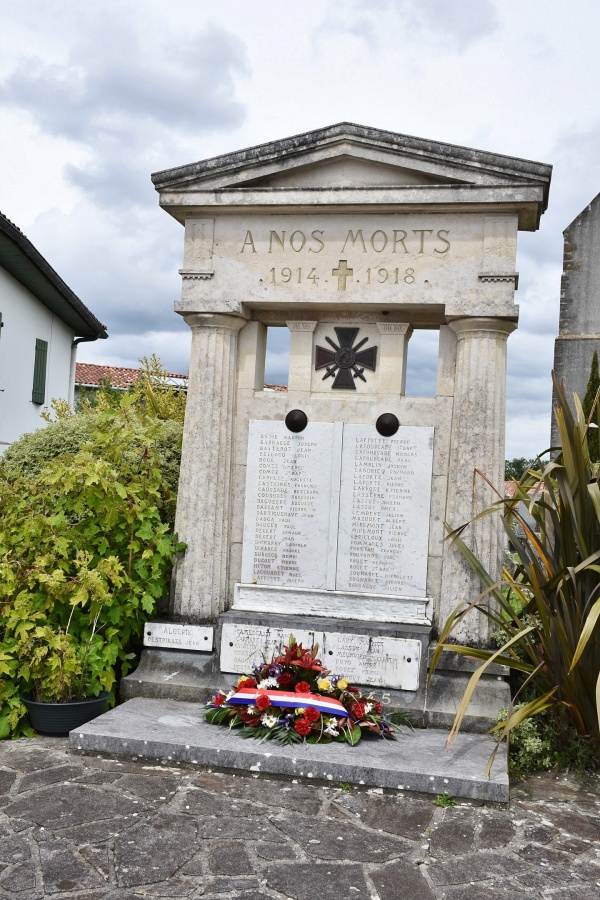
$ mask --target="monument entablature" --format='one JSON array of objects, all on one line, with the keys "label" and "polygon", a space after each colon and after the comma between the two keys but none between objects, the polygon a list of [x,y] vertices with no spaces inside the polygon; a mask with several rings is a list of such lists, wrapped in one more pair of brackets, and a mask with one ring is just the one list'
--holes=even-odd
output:
[{"label": "monument entablature", "polygon": [[[516,255],[518,230],[535,230],[547,202],[550,166],[345,123],[153,175],[162,207],[185,226],[181,298],[174,304],[193,332],[176,529],[187,547],[176,565],[170,608],[171,621],[217,627],[217,653],[205,670],[245,671],[249,657],[266,650],[286,630],[321,635],[336,665],[352,665],[355,681],[396,689],[408,705],[426,712],[424,677],[430,633],[465,596],[475,598],[481,589],[445,537],[445,524],[462,525],[494,497],[484,483],[474,483],[475,468],[499,485],[503,479],[506,341],[518,321]],[[406,397],[406,364],[410,337],[416,328],[440,329],[436,397]],[[263,390],[267,327],[290,329],[288,391]],[[471,525],[468,538],[491,573],[500,572],[501,537],[489,518]],[[475,614],[465,622],[463,639],[479,645],[487,643],[486,619]]]}]

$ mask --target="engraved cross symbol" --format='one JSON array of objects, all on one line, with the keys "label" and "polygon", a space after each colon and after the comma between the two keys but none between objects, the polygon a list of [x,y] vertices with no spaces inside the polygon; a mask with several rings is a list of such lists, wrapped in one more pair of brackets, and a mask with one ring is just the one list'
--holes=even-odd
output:
[{"label": "engraved cross symbol", "polygon": [[347,267],[347,260],[339,260],[338,268],[332,270],[332,275],[337,276],[338,278],[338,290],[346,290],[346,280],[353,275],[353,269]]}]

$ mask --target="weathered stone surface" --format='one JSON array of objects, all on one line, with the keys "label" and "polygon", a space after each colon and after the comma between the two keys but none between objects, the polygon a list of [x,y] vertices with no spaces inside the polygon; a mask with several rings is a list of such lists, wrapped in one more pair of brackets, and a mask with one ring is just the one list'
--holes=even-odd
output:
[{"label": "weathered stone surface", "polygon": [[40,845],[40,861],[45,891],[49,894],[70,891],[77,889],[98,887],[102,883],[99,876],[78,854],[74,854],[62,841],[48,841]]},{"label": "weathered stone surface", "polygon": [[281,892],[284,896],[293,900],[338,900],[355,897],[359,900],[366,900],[370,895],[361,867],[355,864],[340,866],[317,864],[296,863],[269,867],[266,876],[268,886]]},{"label": "weathered stone surface", "polygon": [[119,837],[115,842],[115,870],[118,884],[125,887],[156,882],[170,878],[196,851],[197,831],[195,823],[188,818],[183,816],[165,814],[161,817],[155,817],[148,822],[143,822],[125,836]]},{"label": "weathered stone surface", "polygon": [[301,846],[308,855],[320,859],[339,860],[343,859],[354,860],[359,859],[366,862],[381,862],[408,852],[411,847],[401,840],[395,841],[380,834],[374,842],[372,834],[349,823],[343,823],[336,819],[328,821],[323,829],[315,830],[314,819],[297,816],[290,818],[281,815],[271,820],[274,824]]},{"label": "weathered stone surface", "polygon": [[231,891],[243,891],[243,898],[246,900],[247,896],[246,891],[251,891],[258,888],[259,884],[257,879],[253,877],[239,878],[241,877],[228,877],[220,876],[210,880],[207,885],[207,890],[215,894],[227,893]]},{"label": "weathered stone surface", "polygon": [[110,872],[109,852],[108,848],[105,844],[104,846],[82,846],[79,851],[81,855],[98,873],[104,880],[108,879]]},{"label": "weathered stone surface", "polygon": [[544,818],[548,819],[558,829],[579,838],[593,840],[600,840],[600,816],[596,815],[594,816],[582,815],[574,812],[552,809],[544,810]]},{"label": "weathered stone surface", "polygon": [[512,854],[504,854],[492,851],[480,851],[458,856],[439,862],[432,863],[429,867],[429,874],[435,885],[443,885],[462,884],[468,881],[486,881],[500,876],[507,877],[528,869],[527,864]]},{"label": "weathered stone surface", "polygon": [[6,753],[3,760],[3,765],[22,772],[31,772],[59,765],[64,762],[64,757],[52,752],[51,750],[42,750],[34,746],[32,741],[30,746],[23,745],[18,749],[14,749],[10,752]]},{"label": "weathered stone surface", "polygon": [[60,784],[54,787],[49,787],[39,790],[27,798],[23,797],[6,807],[5,813],[11,817],[17,817],[49,827],[66,827],[96,820],[139,814],[143,808],[118,794],[106,794],[87,789],[84,785],[72,784]]},{"label": "weathered stone surface", "polygon": [[421,868],[411,861],[401,860],[374,870],[369,874],[381,897],[386,898],[391,898],[398,895],[400,888],[403,897],[412,900],[434,900],[435,896],[432,892],[422,873]]},{"label": "weathered stone surface", "polygon": [[208,816],[250,817],[264,815],[264,810],[258,809],[255,804],[221,795],[215,795],[203,790],[188,791],[182,811],[193,815]]},{"label": "weathered stone surface", "polygon": [[411,799],[403,796],[395,797],[377,797],[360,794],[343,797],[334,804],[339,808],[346,810],[357,816],[366,825],[389,833],[414,839],[420,835],[430,823],[433,816],[434,808],[430,802]]},{"label": "weathered stone surface", "polygon": [[212,875],[245,875],[252,870],[252,865],[246,850],[246,844],[241,841],[225,841],[212,842],[208,852],[208,868]]},{"label": "weathered stone surface", "polygon": [[255,846],[255,851],[260,858],[270,861],[284,860],[286,859],[295,860],[297,857],[291,844],[284,844],[267,841],[259,841]]},{"label": "weathered stone surface", "polygon": [[144,895],[153,897],[170,898],[187,897],[193,892],[198,890],[199,884],[195,881],[185,880],[181,880],[169,878],[168,880],[157,885],[144,887]]},{"label": "weathered stone surface", "polygon": [[291,785],[285,782],[280,782],[263,779],[250,779],[237,777],[234,783],[228,778],[219,777],[216,773],[205,773],[193,781],[193,784],[211,790],[229,794],[234,793],[236,798],[257,802],[272,807],[282,806],[289,809],[303,812],[306,815],[317,815],[323,801],[316,788],[299,784]]},{"label": "weathered stone surface", "polygon": [[208,839],[217,837],[221,839],[247,839],[249,832],[256,839],[285,843],[286,838],[278,829],[268,821],[235,817],[220,816],[211,818],[199,819],[198,824],[199,838]]},{"label": "weathered stone surface", "polygon": [[168,801],[173,797],[177,789],[180,780],[171,776],[157,776],[150,778],[145,774],[127,775],[119,779],[115,787],[134,794],[148,801]]},{"label": "weathered stone surface", "polygon": [[67,765],[44,769],[26,774],[22,777],[18,787],[18,793],[21,793],[51,784],[69,781],[74,779],[83,773],[83,768],[79,765]]},{"label": "weathered stone surface", "polygon": [[7,794],[14,782],[16,777],[15,773],[10,771],[0,770],[0,795]]},{"label": "weathered stone surface", "polygon": [[515,827],[509,813],[503,813],[497,810],[494,815],[482,819],[478,839],[478,846],[484,849],[494,849],[504,847],[511,841],[515,833]]},{"label": "weathered stone surface", "polygon": [[36,882],[35,872],[30,862],[27,861],[18,863],[5,869],[0,875],[0,887],[6,891],[13,892],[31,891],[33,893],[26,895],[28,899],[32,897],[42,896],[41,892],[34,891]]},{"label": "weathered stone surface", "polygon": [[464,810],[451,807],[445,809],[443,821],[434,829],[431,839],[430,849],[433,856],[441,856],[455,853],[459,851],[463,852],[472,849],[474,844],[477,819],[475,812],[471,810]]},{"label": "weathered stone surface", "polygon": [[30,848],[26,837],[14,836],[0,840],[0,862],[7,864],[20,862],[31,857]]}]

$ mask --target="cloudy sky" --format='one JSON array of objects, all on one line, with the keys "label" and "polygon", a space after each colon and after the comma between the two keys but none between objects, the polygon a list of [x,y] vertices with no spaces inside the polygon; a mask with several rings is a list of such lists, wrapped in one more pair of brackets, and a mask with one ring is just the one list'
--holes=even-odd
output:
[{"label": "cloudy sky", "polygon": [[[188,371],[189,329],[171,309],[179,290],[183,229],[160,209],[149,173],[342,121],[348,121],[554,164],[549,208],[539,232],[520,236],[520,329],[509,340],[507,456],[536,455],[549,442],[550,376],[558,317],[563,229],[600,190],[600,3],[596,0],[415,0],[307,0],[297,4],[271,0],[94,0],[0,0],[0,209],[21,228],[77,294],[109,328],[110,340],[80,347],[80,360],[133,366],[141,355],[157,352],[171,371]],[[435,348],[424,341],[412,346],[411,383],[415,392],[430,385]],[[283,351],[270,353],[270,378],[281,381]]]}]

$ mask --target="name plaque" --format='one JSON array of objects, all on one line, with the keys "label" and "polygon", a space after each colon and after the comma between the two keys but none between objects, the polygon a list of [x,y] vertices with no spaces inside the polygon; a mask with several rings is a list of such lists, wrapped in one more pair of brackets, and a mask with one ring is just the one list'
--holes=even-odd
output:
[{"label": "name plaque", "polygon": [[303,432],[296,434],[289,431],[283,422],[254,421],[249,422],[249,434],[242,567],[242,582],[330,589],[335,588],[336,540],[339,494],[339,467],[341,443],[341,426],[328,423],[309,423]]},{"label": "name plaque", "polygon": [[[325,667],[337,675],[344,675],[350,683],[412,691],[418,690],[421,653],[421,643],[417,640],[334,632],[306,631],[295,629],[294,634],[297,641],[308,648],[316,642],[320,645],[318,655]],[[223,623],[220,662],[222,672],[238,674],[249,672],[253,664],[271,659],[287,640],[288,632],[278,628],[245,624]]]},{"label": "name plaque", "polygon": [[402,426],[394,436],[381,437],[373,425],[347,425],[328,423],[311,423],[299,434],[290,433],[283,422],[250,421],[241,580],[243,585],[273,586],[401,597],[426,598],[427,569],[434,428]]},{"label": "name plaque", "polygon": [[147,622],[144,627],[144,646],[151,647],[158,647],[166,649],[194,650],[207,652],[213,650],[214,636],[214,629],[209,627],[171,623]]}]

